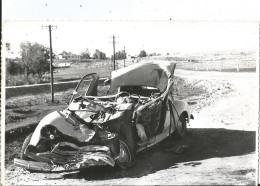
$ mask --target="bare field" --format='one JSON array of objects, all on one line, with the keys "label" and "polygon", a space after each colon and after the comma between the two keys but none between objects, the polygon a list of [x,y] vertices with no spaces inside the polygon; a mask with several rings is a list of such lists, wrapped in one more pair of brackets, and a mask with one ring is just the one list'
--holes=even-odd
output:
[{"label": "bare field", "polygon": [[[175,61],[177,64],[177,69],[191,70],[200,71],[212,71],[235,72],[256,72],[256,52],[252,51],[245,51],[247,52],[239,51],[234,52],[224,52],[206,53],[184,54],[178,54],[163,56],[152,56],[143,58],[133,59],[125,59],[125,67],[135,63],[142,61],[160,60],[164,60]],[[62,81],[79,79],[86,74],[95,72],[102,77],[109,77],[111,72],[113,69],[113,65],[112,61],[108,60],[100,60],[102,61],[82,62],[66,62],[70,64],[68,68],[59,68],[55,70],[54,77],[56,81]],[[117,60],[116,65],[116,69],[124,67],[124,60]]]},{"label": "bare field", "polygon": [[177,68],[180,69],[190,70],[203,71],[213,71],[236,72],[255,72],[256,70],[256,52],[248,51],[246,52],[234,52],[226,53],[222,52],[210,53],[202,53],[192,54],[188,55],[178,54],[171,56],[157,57],[153,57],[157,60],[163,59],[177,61]]},{"label": "bare field", "polygon": [[54,80],[57,81],[65,81],[76,80],[82,78],[84,75],[92,73],[96,73],[101,77],[109,77],[111,72],[113,69],[111,65],[111,61],[109,60],[100,60],[102,61],[86,62],[77,62],[71,63],[69,67],[63,68],[59,68],[55,69],[54,74]]}]

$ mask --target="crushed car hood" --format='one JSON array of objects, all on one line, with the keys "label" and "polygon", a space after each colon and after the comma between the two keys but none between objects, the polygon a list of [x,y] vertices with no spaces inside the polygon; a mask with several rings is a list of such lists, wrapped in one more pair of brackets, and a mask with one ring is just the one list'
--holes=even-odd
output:
[{"label": "crushed car hood", "polygon": [[111,81],[110,90],[112,91],[122,86],[146,86],[160,88],[158,89],[162,92],[166,89],[169,77],[170,78],[172,78],[176,63],[168,61],[158,61],[154,62],[152,61],[150,62],[143,62],[123,68],[112,72],[111,75]]}]

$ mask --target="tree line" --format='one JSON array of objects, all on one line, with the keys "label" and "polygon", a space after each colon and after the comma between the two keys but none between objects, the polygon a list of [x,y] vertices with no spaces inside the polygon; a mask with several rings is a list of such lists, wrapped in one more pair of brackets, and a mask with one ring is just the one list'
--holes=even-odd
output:
[{"label": "tree line", "polygon": [[[22,42],[20,45],[20,54],[21,54],[20,58],[15,59],[7,58],[6,59],[6,66],[7,74],[14,75],[21,74],[27,76],[32,75],[36,75],[41,78],[46,73],[50,72],[50,57],[49,48],[35,42],[36,43],[26,42]],[[100,51],[101,50],[96,49],[92,56],[91,55],[88,49],[85,49],[84,51],[80,53],[79,57],[81,58],[79,59],[98,59],[102,60],[109,59],[104,52]],[[116,60],[119,60],[126,59],[127,53],[123,50],[116,52],[115,56]],[[65,56],[72,56],[74,55],[70,52],[63,51],[60,55]],[[146,57],[147,53],[143,50],[139,53],[138,57]],[[9,54],[11,50],[11,46],[10,43],[6,43],[6,49]],[[53,57],[53,59],[58,56],[53,53],[52,59]],[[114,55],[112,55],[110,59],[114,59]]]},{"label": "tree line", "polygon": [[[45,73],[50,71],[50,57],[49,48],[46,47],[38,43],[24,42],[20,44],[20,50],[21,58],[14,59],[8,58],[6,58],[6,66],[7,74],[13,75],[22,74],[28,76],[31,74],[36,76],[36,74],[40,77],[42,77]],[[11,49],[11,48],[9,43],[7,43],[6,46],[7,51],[8,53]],[[53,54],[53,59],[55,56],[55,54]]]}]

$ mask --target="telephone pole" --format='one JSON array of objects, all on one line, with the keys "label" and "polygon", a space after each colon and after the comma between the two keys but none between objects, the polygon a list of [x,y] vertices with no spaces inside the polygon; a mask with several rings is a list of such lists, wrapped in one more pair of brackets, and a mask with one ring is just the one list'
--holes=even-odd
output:
[{"label": "telephone pole", "polygon": [[114,69],[115,71],[115,62],[116,58],[115,51],[115,36],[113,34],[113,52],[114,58],[113,56]]},{"label": "telephone pole", "polygon": [[125,49],[125,45],[124,48],[124,68],[125,66],[125,62],[126,56]]},{"label": "telephone pole", "polygon": [[[117,41],[116,42],[116,38],[113,34],[112,38],[113,50],[113,68],[115,71],[116,67],[116,55],[115,48],[115,44],[119,42]],[[110,41],[111,37],[109,37],[109,43],[111,43],[111,39]],[[117,39],[118,40],[118,36]]]},{"label": "telephone pole", "polygon": [[50,82],[51,88],[51,100],[53,104],[54,102],[54,95],[53,80],[53,73],[52,58],[52,41],[51,32],[53,28],[57,28],[57,26],[47,25],[49,26],[42,26],[42,28],[44,27],[49,29],[50,45],[50,72],[51,78]]}]

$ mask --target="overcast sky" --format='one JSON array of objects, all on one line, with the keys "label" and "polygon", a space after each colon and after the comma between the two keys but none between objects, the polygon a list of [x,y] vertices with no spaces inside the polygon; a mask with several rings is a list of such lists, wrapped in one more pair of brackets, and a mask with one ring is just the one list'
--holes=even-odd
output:
[{"label": "overcast sky", "polygon": [[12,50],[16,55],[19,50],[19,44],[24,41],[38,42],[49,47],[49,37],[47,29],[42,29],[42,25],[52,24],[58,26],[53,31],[53,50],[58,53],[62,52],[63,50],[75,53],[79,53],[88,47],[92,54],[96,48],[110,56],[112,52],[112,35],[115,35],[117,41],[116,50],[123,50],[124,45],[128,54],[134,55],[144,48],[148,53],[157,52],[161,53],[186,52],[194,52],[239,49],[237,50],[254,49],[258,46],[259,36],[259,25],[257,21],[259,18],[259,1],[225,0],[220,0],[216,1],[210,0],[203,0],[193,1],[183,0],[179,1],[153,0],[145,0],[141,1],[133,0],[97,0],[93,1],[83,0],[75,0],[71,1],[65,0],[3,0],[3,43],[7,42],[11,43]]}]

